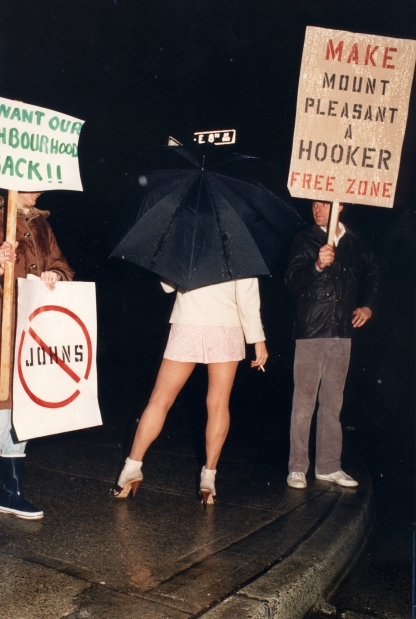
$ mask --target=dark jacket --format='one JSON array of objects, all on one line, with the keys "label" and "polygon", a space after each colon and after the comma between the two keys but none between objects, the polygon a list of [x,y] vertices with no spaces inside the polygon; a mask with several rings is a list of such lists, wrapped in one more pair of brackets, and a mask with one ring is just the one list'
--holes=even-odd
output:
[{"label": "dark jacket", "polygon": [[362,238],[347,229],[335,250],[336,256],[335,261],[321,272],[317,271],[315,266],[319,250],[327,241],[327,234],[316,225],[311,228],[300,232],[295,237],[291,247],[288,265],[285,276],[285,281],[289,288],[298,295],[294,332],[294,339],[331,338],[350,338],[355,330],[352,326],[353,312],[357,307],[367,307],[374,311],[380,283],[379,267],[371,250]]}]

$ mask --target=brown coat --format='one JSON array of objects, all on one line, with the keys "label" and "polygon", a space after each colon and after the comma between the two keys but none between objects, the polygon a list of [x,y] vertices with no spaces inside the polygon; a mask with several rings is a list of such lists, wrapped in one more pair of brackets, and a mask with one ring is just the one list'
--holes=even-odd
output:
[{"label": "brown coat", "polygon": [[[18,244],[16,252],[16,260],[14,272],[15,278],[25,278],[29,273],[39,276],[45,271],[58,271],[64,281],[72,281],[74,272],[61,252],[51,228],[46,219],[49,215],[49,211],[41,211],[33,207],[22,212],[19,208],[17,216],[16,240]],[[4,204],[0,198],[0,245],[4,240]],[[12,407],[12,385],[10,385],[10,393],[9,400],[0,401],[0,410]],[[0,293],[2,298],[3,289],[1,288]],[[1,284],[3,278],[1,275]]]}]

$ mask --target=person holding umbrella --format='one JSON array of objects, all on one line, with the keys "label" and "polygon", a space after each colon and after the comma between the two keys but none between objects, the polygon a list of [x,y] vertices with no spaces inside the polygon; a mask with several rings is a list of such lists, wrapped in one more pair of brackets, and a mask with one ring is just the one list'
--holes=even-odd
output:
[{"label": "person holding umbrella", "polygon": [[201,473],[201,498],[204,503],[212,503],[215,496],[215,477],[217,464],[229,427],[229,399],[238,362],[245,357],[244,336],[247,343],[255,345],[255,358],[251,366],[262,370],[267,358],[264,332],[261,324],[258,276],[269,275],[286,242],[292,237],[301,220],[292,206],[252,178],[264,174],[263,164],[256,158],[211,147],[192,150],[178,147],[155,147],[143,156],[148,173],[135,176],[110,198],[112,210],[133,209],[134,218],[128,230],[111,255],[131,261],[159,275],[166,291],[178,290],[170,321],[172,325],[167,346],[152,395],[139,423],[132,449],[116,485],[110,492],[114,498],[124,498],[135,494],[142,480],[142,461],[147,449],[161,431],[168,411],[198,362],[207,364],[209,382],[207,398],[208,418],[206,429],[206,462]]},{"label": "person holding umbrella", "polygon": [[[209,380],[207,398],[208,421],[206,428],[206,463],[201,472],[200,495],[204,504],[213,503],[215,495],[215,478],[217,463],[228,432],[230,420],[229,409],[229,399],[238,364],[245,356],[244,336],[248,344],[254,344],[256,358],[251,363],[252,367],[262,369],[268,357],[260,314],[260,300],[257,278],[251,278],[212,285],[187,292],[179,288],[170,320],[171,328],[168,342],[152,394],[138,426],[131,452],[115,487],[110,491],[114,498],[126,498],[131,491],[133,498],[143,478],[142,469],[143,458],[148,448],[161,432],[168,412],[198,362],[207,364]],[[177,287],[162,282],[165,292],[173,292]]]}]

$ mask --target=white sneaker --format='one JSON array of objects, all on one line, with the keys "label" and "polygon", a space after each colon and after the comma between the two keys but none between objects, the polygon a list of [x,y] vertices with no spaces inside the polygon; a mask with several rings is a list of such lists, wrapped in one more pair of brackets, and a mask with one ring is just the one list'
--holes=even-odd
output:
[{"label": "white sneaker", "polygon": [[305,474],[302,472],[292,472],[288,475],[287,479],[287,483],[290,487],[295,488],[303,489],[307,487],[307,484]]},{"label": "white sneaker", "polygon": [[333,482],[341,486],[350,487],[354,487],[358,485],[358,482],[341,470],[332,473],[327,475],[322,475],[316,474],[316,479],[320,480],[325,481]]}]

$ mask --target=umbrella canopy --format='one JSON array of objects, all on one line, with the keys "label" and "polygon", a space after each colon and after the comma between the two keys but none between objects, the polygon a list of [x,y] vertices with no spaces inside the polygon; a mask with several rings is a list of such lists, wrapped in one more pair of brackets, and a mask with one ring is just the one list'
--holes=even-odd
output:
[{"label": "umbrella canopy", "polygon": [[245,155],[221,151],[220,147],[200,148],[191,151],[180,146],[159,146],[148,150],[142,163],[146,171],[127,182],[113,198],[123,208],[137,205],[133,224],[110,256],[131,261],[188,290],[226,281],[269,274],[282,250],[292,237],[302,220],[290,203],[265,188],[262,184],[251,177],[251,173],[259,170],[259,159]]}]

